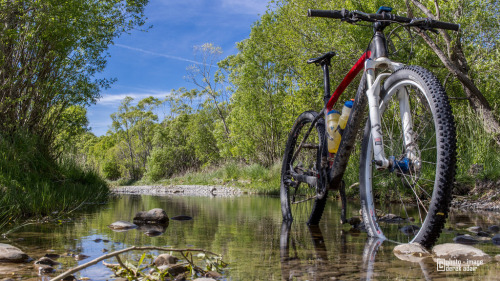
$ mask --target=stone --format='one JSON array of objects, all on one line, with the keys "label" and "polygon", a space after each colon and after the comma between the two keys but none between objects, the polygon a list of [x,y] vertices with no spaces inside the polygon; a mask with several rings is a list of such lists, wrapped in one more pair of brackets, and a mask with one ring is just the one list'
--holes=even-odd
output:
[{"label": "stone", "polygon": [[455,227],[461,228],[467,226],[467,224],[460,222],[455,224],[457,226]]},{"label": "stone", "polygon": [[87,255],[82,254],[78,254],[74,256],[75,260],[79,261],[82,260],[89,258],[89,256]]},{"label": "stone", "polygon": [[475,227],[471,227],[467,228],[467,231],[477,234],[480,231],[482,231],[482,228],[479,226],[473,226]]},{"label": "stone", "polygon": [[481,250],[469,245],[458,244],[454,243],[446,243],[435,246],[432,250],[432,252],[436,258],[445,259],[449,259],[465,261],[470,260],[481,260],[487,262],[491,260],[491,257],[485,253]]},{"label": "stone", "polygon": [[55,269],[51,266],[42,264],[38,264],[36,265],[39,275],[47,274],[52,273],[56,272],[55,271]]},{"label": "stone", "polygon": [[500,245],[500,234],[497,234],[493,236],[492,239],[493,244],[498,245]]},{"label": "stone", "polygon": [[50,266],[59,265],[60,263],[55,261],[50,258],[46,257],[43,257],[36,261],[35,260],[35,264],[38,265],[46,265]]},{"label": "stone", "polygon": [[467,245],[473,245],[479,243],[479,241],[473,237],[468,235],[460,235],[453,238],[453,241],[456,243]]},{"label": "stone", "polygon": [[483,231],[479,231],[477,234],[477,236],[482,237],[490,237],[490,233]]},{"label": "stone", "polygon": [[128,230],[137,228],[138,226],[132,223],[125,221],[117,221],[108,226],[108,227],[114,231],[119,232],[128,231]]},{"label": "stone", "polygon": [[169,218],[172,220],[185,221],[192,220],[193,218],[189,216],[183,215],[179,215],[181,216],[176,216]]},{"label": "stone", "polygon": [[413,262],[420,262],[421,260],[430,256],[430,254],[424,247],[417,243],[409,243],[407,244],[403,244],[396,246],[393,250],[394,255],[401,260]]},{"label": "stone", "polygon": [[51,259],[57,259],[61,257],[59,256],[61,255],[52,253],[48,253],[43,256]]},{"label": "stone", "polygon": [[500,231],[500,227],[497,225],[493,225],[488,227],[488,231],[492,233],[498,233]]},{"label": "stone", "polygon": [[219,279],[217,278],[222,278],[222,274],[219,273],[215,271],[208,271],[207,273],[206,271],[205,277]]},{"label": "stone", "polygon": [[391,223],[400,223],[406,221],[403,218],[394,214],[388,214],[379,218],[378,220],[382,222]]},{"label": "stone", "polygon": [[154,263],[157,267],[165,265],[172,265],[177,263],[179,259],[177,257],[167,254],[162,254],[155,258]]},{"label": "stone", "polygon": [[498,254],[493,258],[498,262],[500,262],[500,254]]},{"label": "stone", "polygon": [[408,236],[412,236],[416,234],[420,228],[421,227],[419,227],[415,225],[406,225],[408,226],[401,227],[399,230],[404,234]]},{"label": "stone", "polygon": [[25,262],[29,260],[29,256],[22,251],[18,248],[14,246],[7,244],[0,243],[0,262],[12,262],[16,263]]},{"label": "stone", "polygon": [[197,278],[192,281],[216,281],[216,280],[212,278],[202,277],[201,278]]},{"label": "stone", "polygon": [[134,223],[139,224],[153,223],[164,224],[168,223],[169,219],[166,213],[163,209],[157,208],[145,212],[143,211],[137,213],[134,218],[133,221]]},{"label": "stone", "polygon": [[165,232],[168,225],[168,223],[166,224],[143,224],[139,226],[138,230],[142,231],[144,234],[150,237],[153,237],[161,235]]}]

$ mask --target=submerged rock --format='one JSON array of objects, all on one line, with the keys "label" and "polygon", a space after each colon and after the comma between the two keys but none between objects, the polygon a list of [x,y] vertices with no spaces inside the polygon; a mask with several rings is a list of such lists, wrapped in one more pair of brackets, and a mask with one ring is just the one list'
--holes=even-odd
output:
[{"label": "submerged rock", "polygon": [[482,231],[482,228],[479,226],[473,226],[475,227],[471,227],[467,228],[467,231],[477,234],[480,231]]},{"label": "submerged rock", "polygon": [[458,244],[454,243],[446,243],[435,246],[432,250],[433,255],[434,254],[436,258],[447,259],[455,259],[464,261],[471,260],[481,260],[487,262],[492,258],[481,250],[469,245]]},{"label": "submerged rock", "polygon": [[26,262],[30,259],[29,256],[22,251],[18,248],[14,246],[7,244],[0,243],[0,262],[13,262],[15,263]]},{"label": "submerged rock", "polygon": [[159,208],[155,208],[146,212],[142,211],[137,213],[132,221],[137,224],[154,223],[164,224],[168,222],[169,220],[168,216],[164,210]]},{"label": "submerged rock", "polygon": [[37,264],[36,267],[38,271],[38,274],[41,275],[45,274],[54,273],[55,271],[55,270],[52,266],[43,264]]},{"label": "submerged rock", "polygon": [[456,243],[467,245],[473,245],[479,243],[479,241],[473,237],[468,235],[460,235],[453,238],[453,241]]},{"label": "submerged rock", "polygon": [[168,223],[166,224],[144,224],[139,226],[138,230],[142,231],[144,234],[150,237],[153,237],[161,235],[165,232],[168,225]]},{"label": "submerged rock", "polygon": [[412,236],[416,234],[420,229],[421,228],[415,225],[408,225],[399,229],[402,233],[408,236]]},{"label": "submerged rock", "polygon": [[493,244],[498,245],[500,245],[500,234],[496,234],[496,235],[492,237],[492,240]]},{"label": "submerged rock", "polygon": [[169,218],[172,220],[185,221],[192,220],[193,218],[189,216],[183,215],[179,215],[181,216],[176,216]]},{"label": "submerged rock", "polygon": [[54,254],[48,253],[43,256],[51,259],[56,259],[60,258],[60,255],[58,254]]},{"label": "submerged rock", "polygon": [[492,233],[498,233],[500,231],[500,227],[497,225],[493,225],[489,227],[488,226],[488,231]]},{"label": "submerged rock", "polygon": [[117,221],[108,226],[112,230],[117,232],[128,231],[128,230],[137,228],[138,226],[132,223],[125,221]]},{"label": "submerged rock", "polygon": [[43,257],[36,261],[35,260],[35,265],[46,265],[50,266],[59,265],[60,263],[55,261],[50,258],[46,257]]},{"label": "submerged rock", "polygon": [[169,254],[162,254],[155,258],[154,263],[157,267],[165,265],[172,265],[177,263],[179,259],[176,257]]},{"label": "submerged rock", "polygon": [[388,214],[379,218],[378,221],[388,223],[400,223],[406,221],[405,219],[401,217],[394,214]]},{"label": "submerged rock", "polygon": [[477,234],[477,236],[482,237],[490,237],[490,234],[487,232],[483,231],[479,231]]},{"label": "submerged rock", "polygon": [[402,260],[407,261],[414,262],[418,262],[425,258],[429,257],[431,255],[424,247],[417,243],[410,243],[406,244],[402,244],[397,246],[393,249],[393,254],[394,252],[395,256]]}]

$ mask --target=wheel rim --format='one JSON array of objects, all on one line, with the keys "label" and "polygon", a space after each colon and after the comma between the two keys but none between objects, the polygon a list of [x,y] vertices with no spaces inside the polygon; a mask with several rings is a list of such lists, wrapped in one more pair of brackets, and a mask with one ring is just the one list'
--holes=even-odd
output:
[{"label": "wheel rim", "polygon": [[318,158],[320,147],[320,137],[316,128],[312,129],[307,139],[302,148],[292,163],[292,159],[308,130],[311,120],[306,120],[306,122],[302,122],[301,126],[294,133],[293,148],[287,158],[286,169],[284,183],[286,189],[288,205],[293,221],[297,223],[309,222],[314,209],[316,200],[318,199],[317,192],[317,185],[311,185],[304,183],[300,183],[294,180],[290,172],[293,171],[299,174],[316,177],[319,183],[319,163]]},{"label": "wheel rim", "polygon": [[[371,164],[373,158],[372,145],[368,146],[367,154],[369,157],[366,162],[365,179],[369,182],[366,186],[371,195],[366,197],[373,198],[373,202],[367,202],[372,206],[370,211],[376,214],[378,226],[383,234],[373,236],[384,236],[390,240],[404,243],[413,242],[419,235],[426,224],[427,214],[431,207],[436,175],[438,149],[436,145],[436,133],[433,110],[421,86],[410,80],[405,80],[395,85],[388,90],[381,104],[381,124],[384,135],[384,148],[386,157],[393,156],[395,160],[401,160],[407,157],[409,148],[417,154],[408,171],[403,172],[400,167],[391,172],[387,170],[379,171]],[[411,117],[413,125],[413,143],[405,144],[402,132],[402,120],[398,100],[398,96],[405,88],[408,92]]]}]

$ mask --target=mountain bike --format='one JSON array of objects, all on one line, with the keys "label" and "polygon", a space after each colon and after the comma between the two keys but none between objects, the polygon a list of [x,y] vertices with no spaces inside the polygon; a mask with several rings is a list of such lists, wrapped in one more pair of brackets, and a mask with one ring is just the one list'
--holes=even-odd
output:
[{"label": "mountain bike", "polygon": [[[451,200],[451,189],[454,181],[456,161],[456,135],[453,114],[443,86],[431,72],[419,66],[406,65],[390,60],[384,29],[392,24],[397,24],[418,29],[424,32],[437,29],[458,30],[460,25],[423,18],[410,18],[394,15],[390,7],[381,7],[374,15],[359,11],[337,10],[308,10],[308,16],[337,19],[354,24],[361,21],[373,23],[373,36],[366,50],[331,95],[330,91],[329,68],[335,52],[328,52],[319,57],[306,61],[321,66],[324,80],[324,107],[320,112],[306,111],[297,118],[289,134],[284,153],[281,176],[281,207],[284,221],[303,221],[310,225],[318,224],[324,210],[329,190],[339,190],[342,203],[341,222],[348,223],[346,207],[345,185],[342,179],[362,124],[365,124],[361,147],[359,173],[359,188],[361,203],[361,220],[369,236],[405,243],[414,242],[430,248],[438,238],[445,223]],[[345,129],[335,128],[342,135],[338,151],[334,154],[328,152],[327,139],[332,137],[327,133],[325,120],[343,92],[363,68],[363,73]]]}]

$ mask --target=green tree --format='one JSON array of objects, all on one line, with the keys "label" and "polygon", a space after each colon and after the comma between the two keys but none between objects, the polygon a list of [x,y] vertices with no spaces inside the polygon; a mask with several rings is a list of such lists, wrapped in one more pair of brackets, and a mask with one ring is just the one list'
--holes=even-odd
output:
[{"label": "green tree", "polygon": [[153,148],[152,144],[155,122],[158,121],[158,117],[153,111],[162,103],[158,99],[151,97],[140,100],[136,106],[132,106],[133,98],[127,96],[122,102],[117,112],[110,115],[113,121],[112,126],[113,131],[124,145],[122,152],[128,156],[128,166],[130,178],[134,180],[139,179],[146,168],[147,160]]},{"label": "green tree", "polygon": [[96,78],[96,74],[102,71],[106,65],[107,49],[115,38],[137,26],[144,25],[144,10],[147,0],[124,1],[120,0],[109,0],[97,1],[93,0],[71,1],[46,0],[42,1],[0,0],[0,131],[7,135],[19,131],[28,131],[44,140],[46,144],[51,144],[58,134],[59,124],[68,120],[62,117],[70,106],[87,106],[95,102],[99,97],[100,89],[108,87],[113,80]]}]

